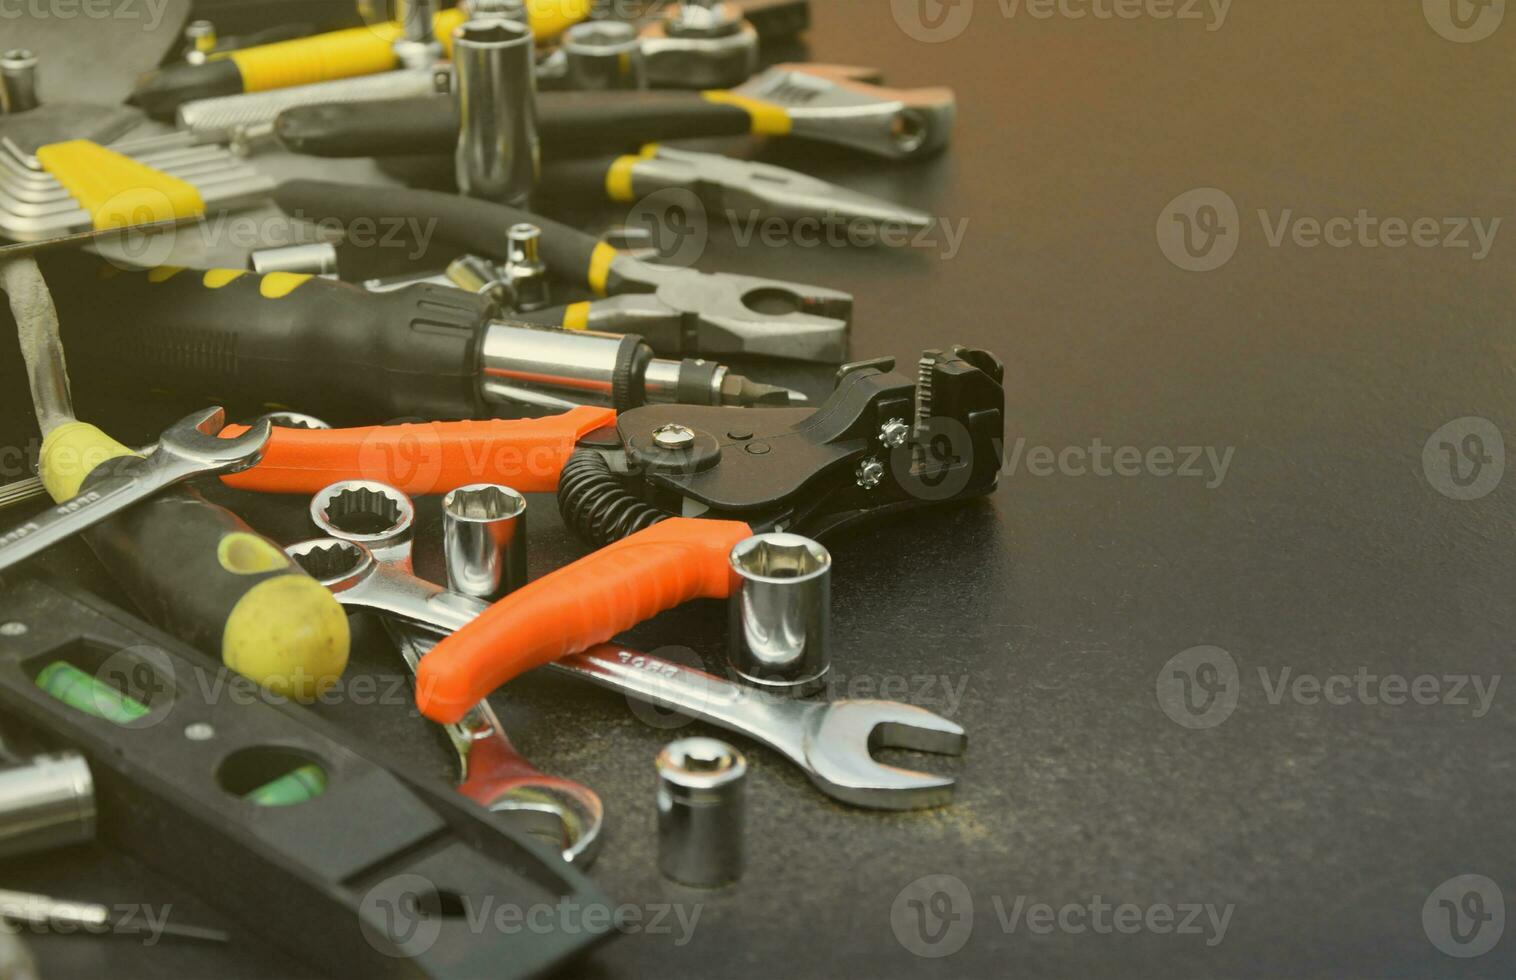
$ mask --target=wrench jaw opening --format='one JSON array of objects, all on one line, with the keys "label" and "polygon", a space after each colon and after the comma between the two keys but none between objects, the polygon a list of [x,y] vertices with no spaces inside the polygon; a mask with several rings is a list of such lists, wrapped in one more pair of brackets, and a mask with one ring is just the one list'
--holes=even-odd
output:
[{"label": "wrench jaw opening", "polygon": [[271,423],[266,420],[256,423],[246,432],[234,438],[224,439],[217,436],[225,423],[225,410],[220,407],[214,407],[181,419],[162,433],[153,456],[166,460],[172,458],[194,464],[196,472],[229,474],[249,469],[261,461],[272,431]]},{"label": "wrench jaw opening", "polygon": [[966,750],[967,740],[963,727],[930,712],[907,704],[872,700],[844,701],[812,706],[805,719],[804,740],[805,767],[813,782],[830,796],[853,805],[873,809],[902,810],[943,806],[952,802],[956,779],[886,765],[873,758],[872,751],[889,748],[958,756]]},{"label": "wrench jaw opening", "polygon": [[557,850],[566,862],[581,867],[587,867],[598,854],[603,840],[603,806],[598,796],[577,784],[532,771],[512,778],[471,780],[459,785],[460,792],[509,822],[515,828],[547,842]]}]

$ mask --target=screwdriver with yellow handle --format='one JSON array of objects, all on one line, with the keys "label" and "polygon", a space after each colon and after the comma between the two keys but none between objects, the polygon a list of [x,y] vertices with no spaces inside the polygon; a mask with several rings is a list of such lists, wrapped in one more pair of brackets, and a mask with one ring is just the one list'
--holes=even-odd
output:
[{"label": "screwdriver with yellow handle", "polygon": [[[228,667],[279,694],[303,700],[314,698],[335,683],[346,665],[350,643],[346,616],[330,593],[237,516],[184,485],[174,485],[105,518],[82,533],[103,564],[143,614],[162,629],[217,657]],[[142,455],[74,417],[56,315],[46,283],[30,257],[0,263],[0,287],[9,295],[43,440],[39,463],[40,476],[50,495],[59,503],[101,501],[120,491],[123,476],[143,470]],[[25,524],[3,538],[25,543],[29,527]]]},{"label": "screwdriver with yellow handle", "polygon": [[[144,75],[130,100],[153,117],[170,119],[181,104],[193,100],[290,87],[388,71],[401,66],[395,44],[406,37],[405,25],[399,19],[216,54],[199,63],[175,63]],[[537,39],[550,39],[590,15],[594,0],[525,0],[528,18]],[[457,7],[437,12],[433,18],[433,33],[446,57],[451,57],[451,33],[468,18],[477,2],[466,0]]]}]

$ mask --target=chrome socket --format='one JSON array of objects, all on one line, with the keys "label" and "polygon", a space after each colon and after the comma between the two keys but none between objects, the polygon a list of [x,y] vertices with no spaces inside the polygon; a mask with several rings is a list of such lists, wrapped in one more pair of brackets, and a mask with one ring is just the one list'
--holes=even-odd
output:
[{"label": "chrome socket", "polygon": [[522,22],[497,18],[468,20],[455,30],[453,54],[461,128],[455,158],[456,177],[460,190],[466,195],[516,206],[525,206],[540,174],[540,143],[537,130],[534,41],[530,28]]},{"label": "chrome socket", "polygon": [[70,752],[35,757],[28,762],[0,770],[0,859],[92,840],[95,834],[96,814],[93,780],[87,764],[81,755]]},{"label": "chrome socket", "polygon": [[314,243],[266,248],[251,252],[249,263],[253,271],[261,275],[276,272],[286,272],[308,274],[329,278],[336,278],[338,273],[338,254],[335,246],[329,243]]},{"label": "chrome socket", "polygon": [[559,44],[564,57],[564,77],[567,87],[574,90],[595,91],[642,89],[648,88],[646,63],[638,31],[632,24],[621,21],[583,21],[568,29]]},{"label": "chrome socket", "polygon": [[448,586],[454,591],[489,601],[498,599],[527,583],[527,546],[526,499],[513,489],[494,484],[477,484],[451,490],[443,499],[443,544]]},{"label": "chrome socket", "polygon": [[746,785],[747,763],[741,752],[724,742],[696,736],[669,743],[657,757],[658,863],[663,876],[687,886],[713,888],[737,881],[743,873],[745,862]]},{"label": "chrome socket", "polygon": [[825,547],[810,539],[794,534],[771,533],[753,536],[737,544],[730,553],[730,564],[740,583],[729,598],[730,659],[733,670],[746,682],[772,691],[802,697],[820,690],[830,665],[830,588],[831,556]]},{"label": "chrome socket", "polygon": [[17,48],[0,52],[0,113],[15,114],[37,108],[40,103],[37,88],[38,57],[30,50]]}]

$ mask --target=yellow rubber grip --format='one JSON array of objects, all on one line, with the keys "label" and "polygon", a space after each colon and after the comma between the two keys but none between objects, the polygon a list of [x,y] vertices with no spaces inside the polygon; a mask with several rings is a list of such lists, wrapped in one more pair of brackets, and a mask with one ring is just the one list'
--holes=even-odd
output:
[{"label": "yellow rubber grip", "polygon": [[709,90],[701,93],[705,100],[716,103],[734,105],[747,111],[751,120],[751,132],[755,135],[784,136],[791,133],[793,124],[786,110],[780,106],[727,90]]},{"label": "yellow rubber grip", "polygon": [[387,71],[398,66],[393,44],[401,35],[401,26],[395,22],[387,22],[229,52],[228,58],[238,67],[246,93],[283,88]]},{"label": "yellow rubber grip", "polygon": [[569,330],[584,330],[588,327],[591,308],[591,302],[578,302],[565,307],[562,326]]},{"label": "yellow rubber grip", "polygon": [[39,456],[39,471],[44,487],[55,502],[61,503],[77,496],[84,479],[98,466],[110,459],[139,455],[131,449],[118,442],[93,425],[75,421],[57,427],[45,436]]},{"label": "yellow rubber grip", "polygon": [[227,618],[221,644],[224,665],[271,691],[299,700],[312,700],[338,681],[347,663],[351,643],[346,613],[328,589],[309,576],[292,574],[272,577],[256,585],[240,598]]},{"label": "yellow rubber grip", "polygon": [[596,246],[592,254],[590,266],[587,272],[587,282],[590,288],[597,294],[602,296],[606,295],[607,284],[612,264],[620,255],[618,250],[604,242],[599,242]]},{"label": "yellow rubber grip", "polygon": [[555,38],[569,27],[587,18],[593,10],[593,0],[528,0],[528,18],[535,37],[540,41]]},{"label": "yellow rubber grip", "polygon": [[35,153],[43,169],[57,180],[90,216],[96,231],[199,217],[205,212],[205,201],[193,185],[88,140],[73,140],[43,146]]},{"label": "yellow rubber grip", "polygon": [[634,178],[634,168],[638,163],[656,156],[659,144],[651,143],[644,146],[638,154],[621,156],[613,162],[607,172],[605,182],[607,194],[610,200],[620,202],[630,202],[635,199]]}]

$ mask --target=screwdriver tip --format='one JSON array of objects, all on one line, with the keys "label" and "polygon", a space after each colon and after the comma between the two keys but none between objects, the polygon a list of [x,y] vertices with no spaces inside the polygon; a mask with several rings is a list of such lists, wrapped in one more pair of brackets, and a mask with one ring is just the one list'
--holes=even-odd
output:
[{"label": "screwdriver tip", "polygon": [[804,404],[807,400],[802,393],[788,388],[756,382],[741,375],[728,374],[721,385],[723,404],[750,407],[758,406],[777,407],[784,407],[795,404]]}]

